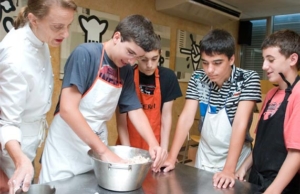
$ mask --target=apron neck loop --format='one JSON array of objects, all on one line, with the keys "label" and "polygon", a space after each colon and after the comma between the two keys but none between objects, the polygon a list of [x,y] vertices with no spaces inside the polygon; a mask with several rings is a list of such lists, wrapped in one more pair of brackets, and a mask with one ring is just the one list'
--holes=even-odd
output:
[{"label": "apron neck loop", "polygon": [[294,87],[299,80],[300,78],[298,74],[295,79],[295,80],[292,85],[288,82],[282,73],[279,73],[279,74],[283,80],[287,85],[288,86],[285,91],[287,93],[291,94],[292,92],[293,87]]},{"label": "apron neck loop", "polygon": [[298,75],[297,75],[294,82],[291,87],[292,88],[295,86],[300,79],[300,76]]},{"label": "apron neck loop", "polygon": [[98,73],[98,77],[99,77],[102,66],[102,64],[105,52],[104,53],[105,49],[105,43],[102,43],[103,45],[101,56],[100,61],[98,72],[97,75]]},{"label": "apron neck loop", "polygon": [[279,73],[279,74],[283,80],[287,85],[288,86],[285,91],[285,92],[290,94],[291,92],[291,84],[288,82],[283,74],[284,73]]}]

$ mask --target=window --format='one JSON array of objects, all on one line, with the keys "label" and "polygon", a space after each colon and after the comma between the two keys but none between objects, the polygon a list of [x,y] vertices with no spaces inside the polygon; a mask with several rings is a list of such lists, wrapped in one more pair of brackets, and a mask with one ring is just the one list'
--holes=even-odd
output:
[{"label": "window", "polygon": [[300,33],[300,14],[291,14],[289,15],[284,15],[274,16],[274,22],[273,27],[274,31],[276,31],[284,29],[288,29],[296,31],[298,33]]},{"label": "window", "polygon": [[[262,64],[263,62],[261,50],[261,44],[265,37],[267,32],[267,19],[263,19],[259,20],[249,20],[253,23],[252,30],[252,39],[251,46],[246,45],[242,45],[241,48],[241,67],[245,69],[249,69],[254,70],[258,73],[262,81],[263,80],[267,78],[263,75],[265,75],[262,69]],[[296,31],[298,33],[300,33],[300,14],[291,14],[287,15],[283,15],[273,16],[273,25],[271,29],[273,29],[273,32],[276,31],[284,29],[288,29]],[[270,22],[270,26],[271,24],[272,22]]]},{"label": "window", "polygon": [[264,39],[266,35],[266,27],[267,21],[266,19],[262,19],[260,20],[251,20],[252,24],[252,37],[251,46],[246,45],[242,45],[241,50],[241,67],[245,69],[255,70],[259,75],[262,80],[264,77],[264,73],[262,69],[263,59],[262,60],[261,44]]}]

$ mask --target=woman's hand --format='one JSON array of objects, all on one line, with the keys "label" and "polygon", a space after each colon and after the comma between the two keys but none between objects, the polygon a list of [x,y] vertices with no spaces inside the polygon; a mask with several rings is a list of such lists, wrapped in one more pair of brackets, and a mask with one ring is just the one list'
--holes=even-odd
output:
[{"label": "woman's hand", "polygon": [[22,188],[23,191],[26,192],[28,191],[32,181],[34,173],[34,169],[32,165],[32,163],[26,155],[22,153],[21,157],[20,155],[21,160],[16,163],[16,167],[15,171],[13,175],[9,180],[8,182],[9,190],[9,194],[15,194],[16,190]]}]

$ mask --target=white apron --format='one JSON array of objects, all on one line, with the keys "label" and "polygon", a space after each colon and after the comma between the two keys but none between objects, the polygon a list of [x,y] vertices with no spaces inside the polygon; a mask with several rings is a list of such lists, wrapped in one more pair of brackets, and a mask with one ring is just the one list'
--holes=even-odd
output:
[{"label": "white apron", "polygon": [[[42,161],[42,168],[39,179],[39,183],[43,183],[53,181],[70,177],[87,172],[93,169],[92,162],[86,152],[91,148],[83,142],[61,117],[59,113],[56,114],[50,127],[43,154]],[[104,47],[103,45],[102,56],[100,62],[100,66],[97,77],[93,84],[86,94],[84,94],[80,102],[79,108],[82,114],[91,128],[99,137],[103,142],[103,143],[107,145],[107,134],[106,121],[110,120],[115,111],[122,89],[122,85],[120,84],[119,69],[118,70],[118,86],[109,83],[99,77],[104,54]],[[102,71],[106,70],[104,67]]]},{"label": "white apron", "polygon": [[[227,114],[225,106],[216,114],[212,114],[209,109],[209,103],[204,120],[201,132],[201,136],[195,162],[195,167],[208,171],[213,172],[213,173],[222,171],[225,165],[229,149],[231,135],[232,133],[232,127]],[[250,143],[244,143],[237,165],[237,169],[243,162],[250,153],[251,151]]]}]

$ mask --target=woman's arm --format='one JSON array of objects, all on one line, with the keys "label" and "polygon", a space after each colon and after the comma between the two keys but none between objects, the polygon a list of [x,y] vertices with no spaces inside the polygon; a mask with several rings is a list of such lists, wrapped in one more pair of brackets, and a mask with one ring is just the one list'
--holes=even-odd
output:
[{"label": "woman's arm", "polygon": [[28,191],[31,181],[33,177],[34,171],[32,164],[30,160],[23,152],[20,144],[22,141],[22,134],[20,126],[26,105],[26,100],[30,86],[24,76],[19,70],[19,69],[13,66],[15,62],[14,59],[8,63],[1,61],[0,70],[0,138],[0,142],[2,150],[2,153],[9,155],[13,161],[15,166],[15,170],[13,175],[8,180],[10,193],[12,193],[21,186],[23,181],[23,191]]}]

